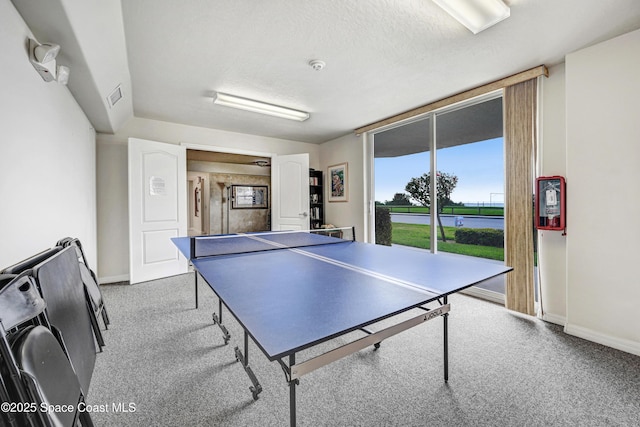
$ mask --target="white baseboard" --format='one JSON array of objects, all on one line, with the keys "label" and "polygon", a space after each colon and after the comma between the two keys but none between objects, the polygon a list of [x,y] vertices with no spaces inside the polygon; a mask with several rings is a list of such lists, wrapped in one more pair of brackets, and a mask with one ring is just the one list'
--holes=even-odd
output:
[{"label": "white baseboard", "polygon": [[122,282],[128,282],[129,280],[129,276],[130,275],[127,274],[123,275],[113,276],[103,277],[99,277],[98,280],[99,284],[104,284]]},{"label": "white baseboard", "polygon": [[632,341],[605,335],[583,327],[572,325],[567,325],[565,328],[565,333],[594,342],[632,354],[640,356],[640,342]]},{"label": "white baseboard", "polygon": [[555,324],[560,326],[564,326],[566,322],[566,318],[563,316],[558,315],[550,313],[544,313],[541,317],[541,319],[547,322]]}]

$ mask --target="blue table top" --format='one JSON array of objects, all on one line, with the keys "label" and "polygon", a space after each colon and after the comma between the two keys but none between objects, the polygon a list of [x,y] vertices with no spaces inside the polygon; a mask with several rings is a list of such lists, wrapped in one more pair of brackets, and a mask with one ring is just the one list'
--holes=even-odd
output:
[{"label": "blue table top", "polygon": [[[434,254],[409,248],[384,246],[346,241],[336,244],[216,256],[208,258],[191,259],[194,267],[243,326],[270,360],[275,360],[453,293],[511,270],[500,264],[444,254]],[[173,241],[184,255],[189,257],[189,238],[178,238]]]}]

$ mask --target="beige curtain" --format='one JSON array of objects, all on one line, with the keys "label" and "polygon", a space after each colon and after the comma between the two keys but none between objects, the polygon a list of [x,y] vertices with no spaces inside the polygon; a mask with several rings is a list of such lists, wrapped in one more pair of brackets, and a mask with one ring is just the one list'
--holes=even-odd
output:
[{"label": "beige curtain", "polygon": [[506,172],[505,183],[505,264],[515,269],[507,274],[505,304],[508,309],[531,315],[534,315],[534,267],[533,244],[533,178],[536,138],[537,78],[504,88],[504,110],[505,130],[504,135]]}]

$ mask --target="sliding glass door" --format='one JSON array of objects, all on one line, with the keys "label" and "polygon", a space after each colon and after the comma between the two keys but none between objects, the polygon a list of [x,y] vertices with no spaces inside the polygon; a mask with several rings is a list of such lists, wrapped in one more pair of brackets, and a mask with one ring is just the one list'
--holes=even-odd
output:
[{"label": "sliding glass door", "polygon": [[[376,220],[376,235],[387,232],[387,222],[391,231],[390,243],[409,246],[422,250],[486,258],[501,262],[504,258],[503,238],[504,222],[504,163],[502,99],[501,92],[432,112],[409,122],[376,132],[373,136],[375,215],[382,216]],[[482,284],[479,292],[490,299],[503,300],[504,282],[501,278],[500,282]],[[379,243],[385,244],[385,239],[378,239]]]}]

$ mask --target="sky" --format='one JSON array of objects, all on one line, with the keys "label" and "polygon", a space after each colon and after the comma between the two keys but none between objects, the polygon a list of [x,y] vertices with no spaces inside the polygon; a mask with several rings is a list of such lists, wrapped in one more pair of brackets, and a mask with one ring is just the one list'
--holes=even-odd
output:
[{"label": "sky", "polygon": [[[502,137],[490,140],[441,149],[437,151],[437,167],[438,171],[456,175],[458,179],[458,184],[450,197],[454,202],[475,203],[504,203],[504,165],[503,142]],[[418,154],[389,158],[375,158],[375,200],[382,202],[392,200],[394,194],[400,192],[404,193],[404,188],[411,178],[420,176],[429,171],[430,156],[428,151]]]}]

